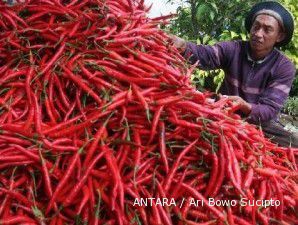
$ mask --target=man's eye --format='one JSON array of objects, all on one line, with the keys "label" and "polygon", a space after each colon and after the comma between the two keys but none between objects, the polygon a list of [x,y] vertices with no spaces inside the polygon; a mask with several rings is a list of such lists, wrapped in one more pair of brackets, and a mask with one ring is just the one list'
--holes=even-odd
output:
[{"label": "man's eye", "polygon": [[256,24],[252,26],[254,27],[252,28],[256,29],[260,29],[260,25],[258,24]]},{"label": "man's eye", "polygon": [[253,26],[253,30],[258,30],[260,27],[261,26],[255,25]]}]

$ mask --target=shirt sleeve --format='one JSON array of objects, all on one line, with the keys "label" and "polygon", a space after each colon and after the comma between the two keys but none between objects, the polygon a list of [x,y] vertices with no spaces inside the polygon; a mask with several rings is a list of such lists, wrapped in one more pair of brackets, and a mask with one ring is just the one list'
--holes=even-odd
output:
[{"label": "shirt sleeve", "polygon": [[248,122],[249,121],[256,124],[269,121],[276,118],[278,114],[283,106],[289,94],[291,87],[295,74],[295,67],[290,61],[286,61],[286,62],[279,66],[279,67],[275,74],[273,74],[272,78],[267,86],[267,88],[261,95],[257,104],[252,104],[251,112],[248,118]]},{"label": "shirt sleeve", "polygon": [[198,67],[203,70],[205,70],[224,69],[231,61],[234,51],[235,53],[235,49],[237,46],[237,42],[235,41],[232,41],[228,42],[221,42],[216,44],[212,46],[206,45],[197,45],[193,43],[189,42],[187,43],[185,52],[184,52],[183,56],[192,64],[196,63],[197,61],[199,62]]}]

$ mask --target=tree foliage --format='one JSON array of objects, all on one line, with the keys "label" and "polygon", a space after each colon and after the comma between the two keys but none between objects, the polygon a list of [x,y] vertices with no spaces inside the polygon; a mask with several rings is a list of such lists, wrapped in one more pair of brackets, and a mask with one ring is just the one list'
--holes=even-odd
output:
[{"label": "tree foliage", "polygon": [[279,1],[288,8],[292,13],[294,17],[295,26],[293,38],[291,42],[286,46],[283,48],[282,49],[289,58],[293,61],[296,66],[296,75],[291,91],[291,96],[298,96],[298,0],[281,0],[283,1]]},{"label": "tree foliage", "polygon": [[[249,38],[244,26],[244,19],[247,13],[254,4],[262,1],[258,0],[184,0],[180,1],[180,5],[177,9],[177,16],[172,22],[169,28],[171,33],[175,34],[187,40],[201,44],[213,44],[219,41],[240,39],[244,40]],[[295,19],[295,31],[294,36],[290,44],[282,48],[285,53],[295,64],[298,72],[298,31],[297,27],[298,21],[298,0],[280,0],[279,2],[291,11]],[[213,81],[218,90],[219,85],[223,79],[224,73],[218,70],[219,71],[211,71],[207,72],[199,71],[196,73],[199,78],[200,84],[208,87],[214,88],[214,85],[211,85],[210,81],[210,77],[212,77]],[[291,95],[298,96],[298,73],[296,73],[296,78],[293,84]],[[175,0],[168,0],[169,4]]]}]

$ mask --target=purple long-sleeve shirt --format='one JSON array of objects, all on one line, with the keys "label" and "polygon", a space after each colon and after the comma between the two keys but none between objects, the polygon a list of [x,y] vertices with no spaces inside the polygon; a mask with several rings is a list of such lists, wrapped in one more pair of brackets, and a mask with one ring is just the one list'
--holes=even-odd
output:
[{"label": "purple long-sleeve shirt", "polygon": [[262,61],[253,61],[249,55],[249,43],[244,41],[231,41],[218,43],[213,46],[203,45],[198,45],[188,42],[184,56],[189,59],[192,64],[199,60],[199,68],[204,70],[223,69],[225,73],[225,78],[221,87],[220,92],[225,95],[236,95],[241,97],[253,106],[248,120],[253,123],[266,122],[273,119],[275,120],[287,98],[295,75],[295,65],[285,56],[279,50],[275,49],[269,53]]}]

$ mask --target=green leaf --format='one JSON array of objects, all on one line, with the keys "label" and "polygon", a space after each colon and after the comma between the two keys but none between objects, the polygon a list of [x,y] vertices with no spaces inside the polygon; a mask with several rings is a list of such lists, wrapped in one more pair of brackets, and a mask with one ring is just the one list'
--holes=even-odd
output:
[{"label": "green leaf", "polygon": [[203,38],[203,44],[207,44],[210,37],[207,35],[206,34]]},{"label": "green leaf", "polygon": [[213,39],[209,40],[208,44],[211,45],[213,45],[217,43],[218,41],[216,39]]},{"label": "green leaf", "polygon": [[211,20],[214,20],[215,16],[215,15],[214,11],[210,11],[210,12],[209,16]]},{"label": "green leaf", "polygon": [[211,2],[210,4],[215,11],[217,15],[218,11],[219,12],[218,8],[215,2]]},{"label": "green leaf", "polygon": [[242,40],[247,40],[247,38],[246,34],[242,33],[240,35]]},{"label": "green leaf", "polygon": [[203,4],[199,6],[196,13],[196,17],[198,21],[204,20],[205,16],[208,12],[209,7],[205,4]]},{"label": "green leaf", "polygon": [[230,34],[232,39],[235,39],[233,38],[238,37],[238,34],[233,31],[231,31]]}]

